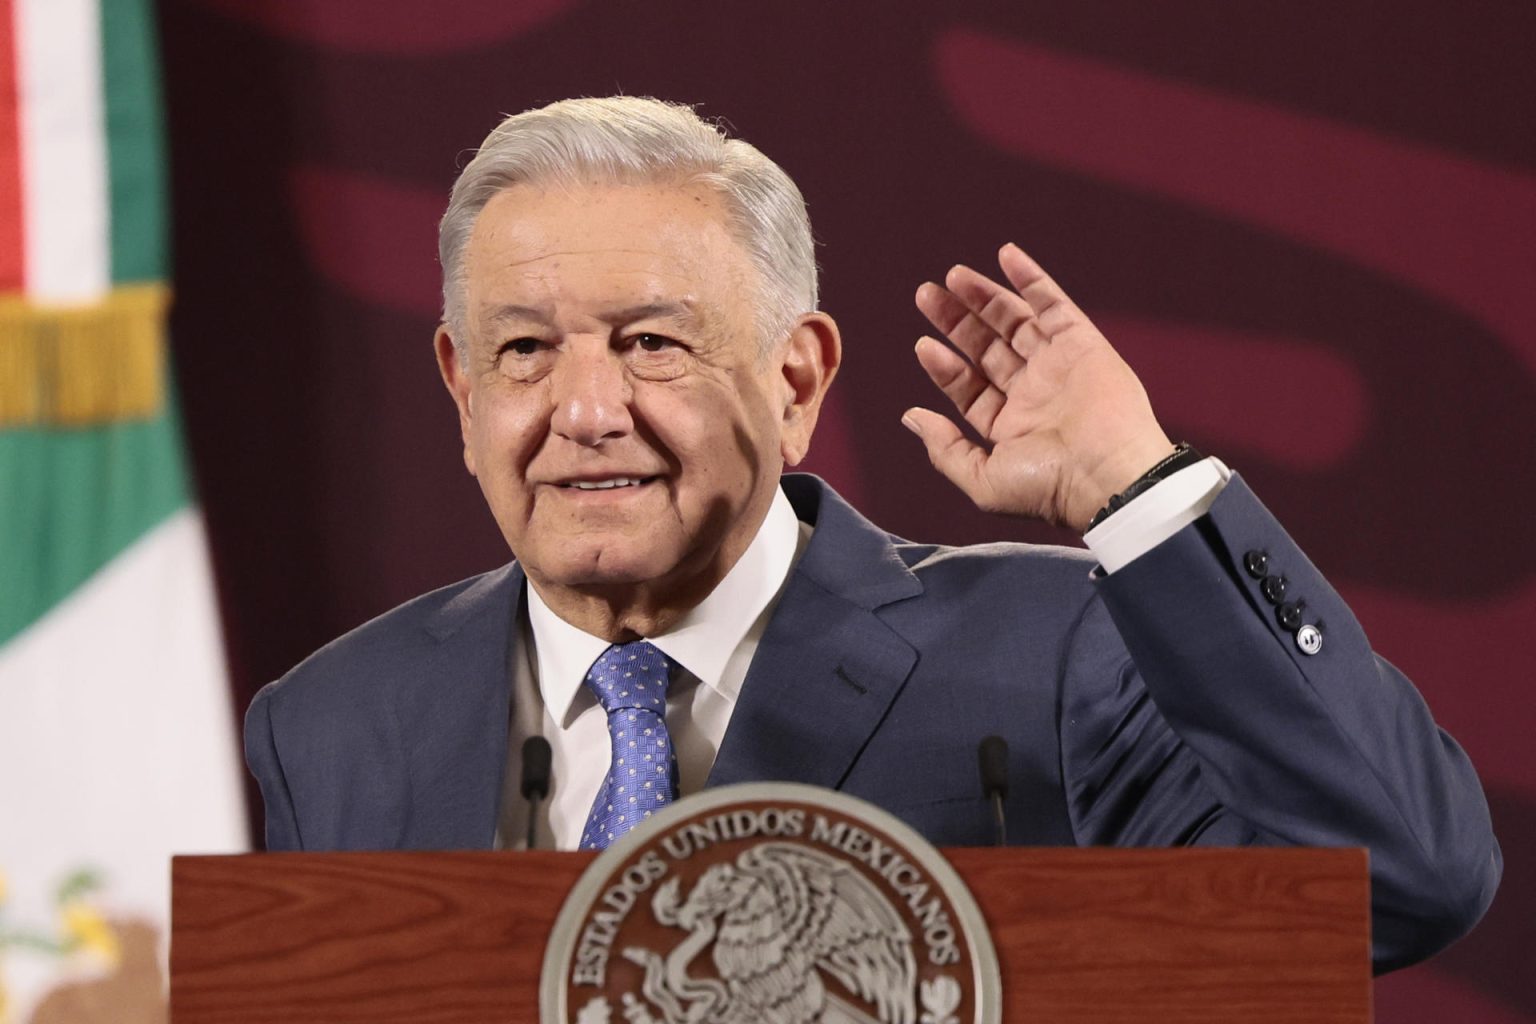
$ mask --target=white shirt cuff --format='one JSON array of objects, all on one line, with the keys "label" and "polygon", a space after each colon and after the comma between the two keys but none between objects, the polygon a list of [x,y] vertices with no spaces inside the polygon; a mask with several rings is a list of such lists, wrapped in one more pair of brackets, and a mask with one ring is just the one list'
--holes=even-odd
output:
[{"label": "white shirt cuff", "polygon": [[1084,542],[1106,573],[1115,573],[1206,513],[1231,476],[1231,470],[1217,458],[1208,457],[1161,481],[1110,516],[1084,536]]}]

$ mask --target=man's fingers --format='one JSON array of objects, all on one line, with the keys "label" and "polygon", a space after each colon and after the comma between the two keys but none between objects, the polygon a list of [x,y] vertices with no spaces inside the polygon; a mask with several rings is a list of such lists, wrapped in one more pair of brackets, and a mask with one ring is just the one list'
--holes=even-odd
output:
[{"label": "man's fingers", "polygon": [[1017,292],[964,265],[957,265],[946,274],[945,285],[973,315],[1009,344],[1017,355],[1028,359],[1047,338],[1037,322],[1035,312],[1027,300]]},{"label": "man's fingers", "polygon": [[1014,243],[1008,243],[999,250],[999,265],[1005,275],[1034,311],[1037,324],[1047,337],[1055,334],[1071,317],[1076,308],[1061,288],[1036,262]]},{"label": "man's fingers", "polygon": [[1005,390],[1025,362],[1010,345],[1007,338],[979,317],[948,289],[930,282],[923,285],[917,290],[916,301],[918,307],[936,328],[948,338],[995,386]]},{"label": "man's fingers", "polygon": [[989,434],[997,414],[1005,403],[1005,396],[974,367],[957,353],[933,338],[924,337],[919,339],[915,349],[918,361],[935,385],[939,387],[971,425],[984,436]]},{"label": "man's fingers", "polygon": [[984,471],[988,456],[987,451],[966,437],[957,425],[944,416],[926,409],[912,407],[902,416],[902,423],[920,438],[934,467],[981,508],[993,507]]},{"label": "man's fingers", "polygon": [[1032,294],[1042,298],[1065,297],[1063,292],[1037,262],[1014,243],[1010,242],[1001,247],[998,254],[999,266],[1012,285],[1028,300]]}]

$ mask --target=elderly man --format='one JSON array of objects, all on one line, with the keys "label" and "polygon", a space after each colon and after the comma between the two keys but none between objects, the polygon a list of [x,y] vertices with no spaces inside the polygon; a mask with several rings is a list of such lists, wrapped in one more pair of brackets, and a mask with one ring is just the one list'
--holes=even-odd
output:
[{"label": "elderly man", "polygon": [[940,844],[986,843],[991,828],[974,769],[977,739],[998,732],[1010,741],[1010,838],[1030,844],[1304,844],[1370,847],[1377,966],[1388,968],[1425,956],[1471,927],[1491,900],[1501,867],[1480,787],[1464,754],[1435,724],[1410,683],[1373,653],[1347,608],[1236,475],[1164,435],[1135,376],[1088,319],[1029,257],[1010,244],[998,256],[1007,287],[963,266],[918,290],[916,304],[947,340],[920,339],[916,359],[985,443],[936,412],[913,408],[904,418],[940,472],[983,508],[1087,530],[1088,553],[1011,544],[957,549],[904,542],[869,524],[817,478],[780,474],[804,458],[841,353],[838,326],[818,309],[810,229],[799,190],[767,157],[679,107],[637,98],[567,101],[507,118],[463,171],[440,227],[446,316],[434,339],[438,364],[459,416],[466,459],[514,556],[509,566],[414,600],[329,645],[256,697],[247,718],[247,756],[265,794],[269,849],[469,848],[514,845],[525,824],[507,754],[535,734],[554,746],[553,793],[539,831],[560,848],[600,848],[679,794],[744,780],[794,780],[838,788],[882,805]]}]

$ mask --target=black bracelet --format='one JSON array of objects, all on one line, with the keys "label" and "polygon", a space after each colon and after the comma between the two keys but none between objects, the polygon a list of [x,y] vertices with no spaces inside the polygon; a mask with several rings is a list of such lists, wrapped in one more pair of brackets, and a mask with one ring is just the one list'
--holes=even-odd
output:
[{"label": "black bracelet", "polygon": [[1088,525],[1089,532],[1099,525],[1112,514],[1158,483],[1179,471],[1202,461],[1205,457],[1186,442],[1180,442],[1172,454],[1160,461],[1135,481],[1124,491],[1111,497],[1106,505],[1092,517]]}]

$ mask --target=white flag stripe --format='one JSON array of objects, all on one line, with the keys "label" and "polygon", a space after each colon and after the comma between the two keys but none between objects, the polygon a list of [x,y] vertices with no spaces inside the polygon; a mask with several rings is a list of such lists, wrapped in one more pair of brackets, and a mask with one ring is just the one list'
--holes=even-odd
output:
[{"label": "white flag stripe", "polygon": [[26,290],[34,301],[63,304],[92,301],[104,294],[111,284],[109,190],[98,0],[14,0],[19,93]]},{"label": "white flag stripe", "polygon": [[[98,901],[107,914],[140,917],[164,929],[169,917],[169,856],[173,853],[239,852],[247,848],[236,730],[228,696],[213,586],[200,514],[186,508],[153,529],[0,651],[0,869],[9,877],[8,925],[46,931],[56,926],[50,895],[67,873],[87,866],[101,870],[104,886]],[[4,963],[19,1019],[56,977],[58,966],[47,959],[13,954]]]}]

